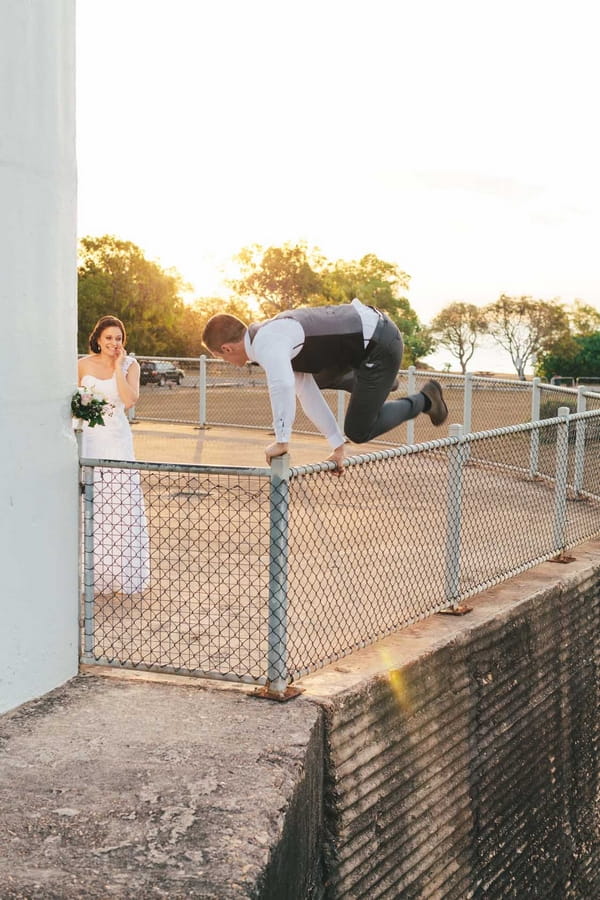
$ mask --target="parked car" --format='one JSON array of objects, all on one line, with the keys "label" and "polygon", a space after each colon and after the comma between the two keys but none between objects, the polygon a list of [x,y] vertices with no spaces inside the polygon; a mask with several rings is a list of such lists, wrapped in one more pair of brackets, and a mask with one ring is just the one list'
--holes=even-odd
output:
[{"label": "parked car", "polygon": [[143,385],[151,383],[163,386],[169,381],[173,382],[177,384],[181,384],[184,377],[184,372],[173,363],[165,361],[147,361],[145,360],[140,362],[140,383]]}]

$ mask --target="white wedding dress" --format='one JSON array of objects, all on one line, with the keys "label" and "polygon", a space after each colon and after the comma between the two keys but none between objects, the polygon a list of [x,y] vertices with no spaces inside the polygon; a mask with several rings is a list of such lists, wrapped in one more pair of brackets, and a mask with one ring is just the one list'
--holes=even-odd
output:
[{"label": "white wedding dress", "polygon": [[[94,511],[93,522],[94,544],[94,567],[93,580],[95,593],[118,592],[132,594],[142,591],[147,585],[150,577],[148,528],[139,472],[135,470],[94,467]],[[101,393],[113,407],[112,411],[103,413],[104,425],[96,425],[92,428],[84,421],[82,427],[81,454],[83,458],[93,458],[131,461],[135,459],[132,434],[123,403],[119,396],[114,374],[110,379],[100,379],[89,374],[82,377],[82,385]],[[126,357],[122,367],[125,373],[134,359]]]}]

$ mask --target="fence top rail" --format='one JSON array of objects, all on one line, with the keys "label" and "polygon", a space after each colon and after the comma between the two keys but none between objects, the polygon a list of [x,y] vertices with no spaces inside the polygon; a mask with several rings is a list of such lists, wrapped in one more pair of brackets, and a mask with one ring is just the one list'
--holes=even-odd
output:
[{"label": "fence top rail", "polygon": [[399,375],[407,375],[411,374],[428,378],[434,376],[439,379],[447,381],[452,380],[466,381],[468,379],[472,381],[483,381],[504,384],[519,388],[531,388],[533,381],[523,381],[519,379],[511,378],[504,378],[491,375],[483,375],[478,373],[470,372],[465,373],[429,370],[422,370],[412,366],[408,368],[399,370]]},{"label": "fence top rail", "polygon": [[600,417],[600,410],[596,409],[597,410],[587,410],[579,412],[572,412],[569,417],[569,422],[575,422],[588,419],[592,419]]},{"label": "fence top rail", "polygon": [[[405,445],[347,457],[345,463],[348,467],[360,465],[375,461],[388,459],[441,449],[459,444],[470,443],[511,434],[540,430],[569,422],[585,419],[600,418],[600,410],[592,410],[579,413],[573,413],[565,417],[559,416],[536,421],[511,425],[476,433],[468,433],[458,437],[454,436],[418,444]],[[317,463],[290,467],[289,472],[291,478],[328,471],[333,471],[336,467],[333,461],[325,460]]]},{"label": "fence top rail", "polygon": [[[600,410],[589,410],[578,413],[572,413],[564,417],[558,416],[541,420],[500,427],[490,430],[443,438],[418,444],[408,444],[347,457],[345,461],[347,466],[362,465],[371,462],[416,454],[446,448],[462,443],[471,443],[501,436],[543,429],[568,422],[600,418]],[[172,471],[209,474],[239,475],[268,478],[272,476],[272,467],[254,467],[215,465],[199,465],[165,462],[148,462],[117,460],[108,460],[97,458],[80,458],[79,463],[81,468],[94,467],[129,469],[145,471]],[[324,460],[319,462],[289,467],[289,477],[296,477],[328,471],[333,471],[336,467],[334,461]]]},{"label": "fence top rail", "polygon": [[[419,444],[403,445],[348,457],[344,460],[347,466],[353,466],[365,464],[370,462],[404,456],[430,450],[438,449],[458,443],[458,438],[444,438]],[[290,477],[301,476],[320,472],[333,471],[336,467],[335,462],[328,460],[316,463],[290,467]]]},{"label": "fence top rail", "polygon": [[261,467],[254,467],[215,465],[198,465],[181,463],[114,460],[108,460],[96,458],[80,458],[80,468],[92,468],[96,467],[109,468],[130,469],[146,471],[175,471],[189,473],[195,473],[251,476],[269,478],[271,477],[271,468]]},{"label": "fence top rail", "polygon": [[539,384],[539,387],[545,391],[547,391],[565,394],[566,393],[576,395],[578,391],[577,387],[565,385],[559,385],[547,383],[544,382]]},{"label": "fence top rail", "polygon": [[530,431],[540,430],[572,421],[577,417],[585,417],[589,418],[600,417],[600,411],[587,411],[589,412],[578,414],[572,414],[564,416],[557,416],[550,418],[491,429],[487,431],[465,434],[462,439],[454,439],[472,443],[485,439]]},{"label": "fence top rail", "polygon": [[143,354],[131,353],[130,356],[138,361],[142,360],[145,361],[173,361],[188,362],[198,364],[202,357],[198,356],[194,357],[172,356],[160,356],[149,354]]},{"label": "fence top rail", "polygon": [[[486,383],[507,385],[516,390],[531,390],[532,384],[533,383],[530,379],[525,381],[520,379],[504,378],[486,375],[481,375],[474,373],[467,373],[474,382],[482,382]],[[466,378],[466,375],[461,377]]]}]

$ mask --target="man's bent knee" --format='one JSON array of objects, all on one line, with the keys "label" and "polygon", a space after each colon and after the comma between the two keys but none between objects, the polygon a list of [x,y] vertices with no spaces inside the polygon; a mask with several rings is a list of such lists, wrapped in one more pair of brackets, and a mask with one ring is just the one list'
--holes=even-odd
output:
[{"label": "man's bent knee", "polygon": [[371,438],[371,431],[359,426],[346,425],[344,433],[348,439],[353,443],[359,444],[368,442]]}]

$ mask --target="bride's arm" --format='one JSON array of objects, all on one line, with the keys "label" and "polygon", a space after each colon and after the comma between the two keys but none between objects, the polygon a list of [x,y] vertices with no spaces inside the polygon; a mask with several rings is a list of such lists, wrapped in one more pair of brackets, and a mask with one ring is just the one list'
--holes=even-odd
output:
[{"label": "bride's arm", "polygon": [[121,349],[121,354],[117,357],[115,369],[117,389],[126,410],[135,405],[139,397],[140,366],[136,359],[132,359],[128,366],[126,374],[123,372],[122,363],[126,355],[125,349]]}]

